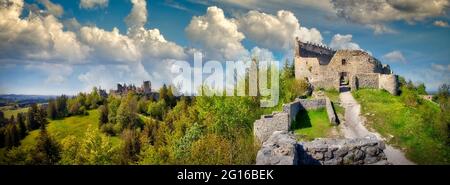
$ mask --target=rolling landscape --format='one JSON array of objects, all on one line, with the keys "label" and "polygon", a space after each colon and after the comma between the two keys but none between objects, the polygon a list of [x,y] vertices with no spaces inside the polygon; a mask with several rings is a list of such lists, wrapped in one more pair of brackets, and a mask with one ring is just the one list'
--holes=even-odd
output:
[{"label": "rolling landscape", "polygon": [[370,1],[322,0],[315,2],[305,0],[280,2],[268,0],[263,3],[252,1],[162,1],[130,0],[122,1],[0,0],[0,165],[313,165],[450,165],[450,65],[448,12],[450,0],[416,1]]}]

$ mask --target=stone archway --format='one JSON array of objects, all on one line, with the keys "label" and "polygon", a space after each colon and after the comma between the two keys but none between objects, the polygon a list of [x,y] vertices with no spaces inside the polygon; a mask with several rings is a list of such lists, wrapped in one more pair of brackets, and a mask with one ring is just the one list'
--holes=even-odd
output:
[{"label": "stone archway", "polygon": [[349,84],[349,80],[348,73],[346,72],[340,72],[339,75],[339,85],[342,86],[348,86]]}]

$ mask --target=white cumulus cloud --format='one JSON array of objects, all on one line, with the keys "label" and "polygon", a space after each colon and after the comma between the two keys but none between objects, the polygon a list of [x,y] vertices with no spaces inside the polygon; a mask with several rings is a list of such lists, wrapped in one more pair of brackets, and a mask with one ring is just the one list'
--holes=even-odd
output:
[{"label": "white cumulus cloud", "polygon": [[300,27],[300,24],[298,20],[292,12],[283,10],[278,11],[276,15],[268,14],[253,10],[238,18],[239,29],[251,40],[255,41],[258,45],[272,49],[282,50],[290,50],[294,44],[295,39],[296,37],[305,42],[322,43],[323,39],[321,34],[316,28],[309,29],[304,27]]},{"label": "white cumulus cloud", "polygon": [[383,54],[383,59],[387,60],[389,62],[398,62],[405,63],[406,61],[405,57],[404,56],[401,51],[396,50],[391,52],[390,52],[384,55]]},{"label": "white cumulus cloud", "polygon": [[448,23],[449,22],[447,22],[440,20],[436,20],[438,21],[434,21],[433,24],[434,25],[438,27],[444,27],[445,28],[450,27]]},{"label": "white cumulus cloud", "polygon": [[243,33],[239,31],[236,21],[233,19],[227,19],[224,14],[223,10],[215,6],[213,7],[208,7],[206,14],[202,16],[197,16],[193,17],[190,23],[185,30],[189,39],[195,43],[199,44],[204,49],[206,57],[218,60],[231,60],[240,58],[249,54],[247,50],[243,46],[241,42],[245,37]]},{"label": "white cumulus cloud", "polygon": [[98,7],[99,8],[104,8],[108,6],[108,0],[80,0],[80,8],[87,9],[93,9]]},{"label": "white cumulus cloud", "polygon": [[87,53],[87,47],[81,44],[77,39],[75,33],[63,30],[63,25],[56,17],[51,14],[43,16],[31,13],[25,18],[21,18],[24,2],[21,0],[0,1],[0,28],[1,32],[0,37],[0,61],[16,60],[29,61],[37,61],[82,63]]},{"label": "white cumulus cloud", "polygon": [[361,50],[360,46],[356,43],[352,41],[352,35],[349,34],[345,35],[338,34],[334,35],[329,45],[332,48],[337,50],[342,49],[357,50]]}]

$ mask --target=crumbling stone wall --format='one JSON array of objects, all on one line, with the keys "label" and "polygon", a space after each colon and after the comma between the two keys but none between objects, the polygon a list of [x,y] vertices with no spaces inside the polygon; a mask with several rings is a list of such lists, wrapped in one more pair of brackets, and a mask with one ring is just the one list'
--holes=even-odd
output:
[{"label": "crumbling stone wall", "polygon": [[326,105],[326,100],[324,99],[298,99],[298,98],[293,101],[294,102],[288,103],[283,105],[283,112],[288,113],[289,118],[289,122],[291,123],[296,120],[295,119],[295,118],[298,112],[302,110],[309,110],[313,109],[324,108]]},{"label": "crumbling stone wall", "polygon": [[[298,79],[302,79],[306,78],[314,89],[324,88],[322,89],[339,89],[340,83],[340,78],[344,72],[353,88],[351,89],[364,88],[380,88],[380,80],[385,80],[376,75],[385,74],[393,74],[389,66],[390,65],[384,65],[379,61],[364,51],[354,50],[325,51],[327,48],[314,45],[297,42],[296,50],[296,54],[294,58],[295,70],[295,77]],[[392,89],[399,85],[393,85],[394,81],[389,79],[386,86],[389,92],[393,92],[397,91]]]},{"label": "crumbling stone wall", "polygon": [[254,126],[253,131],[255,136],[260,143],[265,142],[270,136],[273,132],[278,131],[286,131],[290,130],[291,124],[295,119],[297,114],[302,110],[309,110],[321,108],[326,108],[329,120],[331,124],[336,125],[338,122],[334,109],[332,106],[331,102],[328,98],[316,99],[297,99],[290,103],[283,105],[283,112],[275,112],[269,115],[264,115],[259,119],[254,122]]},{"label": "crumbling stone wall", "polygon": [[384,89],[388,91],[390,93],[394,95],[398,95],[399,94],[398,89],[399,89],[398,76],[393,74],[381,74],[379,78],[379,87],[380,89]]},{"label": "crumbling stone wall", "polygon": [[258,165],[294,165],[298,164],[297,142],[294,135],[290,134],[286,131],[275,131],[270,137],[263,145],[257,154],[256,163]]},{"label": "crumbling stone wall", "polygon": [[257,140],[261,143],[265,142],[272,134],[275,131],[286,131],[290,129],[291,123],[289,120],[289,116],[288,113],[284,112],[275,112],[270,115],[262,115],[260,119],[255,121],[253,127],[254,136],[255,136]]},{"label": "crumbling stone wall", "polygon": [[379,88],[379,74],[377,73],[358,73],[360,74],[356,74],[353,76],[353,80],[355,85],[354,89],[364,88]]},{"label": "crumbling stone wall", "polygon": [[286,131],[276,131],[270,137],[262,146],[257,155],[256,162],[257,165],[355,165],[378,164],[388,164],[384,152],[385,146],[383,142],[373,137],[350,139],[318,139],[311,142],[296,142],[295,136],[291,133]]},{"label": "crumbling stone wall", "polygon": [[297,144],[298,160],[298,164],[310,165],[314,164],[323,165],[353,165],[376,164],[387,164],[387,159],[383,151],[386,148],[383,142],[373,137],[365,137],[367,138],[345,139],[317,139],[311,142],[302,142]]}]

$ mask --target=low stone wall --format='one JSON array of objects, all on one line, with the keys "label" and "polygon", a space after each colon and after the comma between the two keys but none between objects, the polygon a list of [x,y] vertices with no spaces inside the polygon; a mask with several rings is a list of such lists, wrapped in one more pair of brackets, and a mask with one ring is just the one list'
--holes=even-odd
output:
[{"label": "low stone wall", "polygon": [[295,118],[298,112],[302,110],[310,110],[314,109],[323,108],[326,106],[326,99],[298,99],[298,98],[293,101],[293,102],[286,104],[283,105],[283,112],[285,112],[289,114],[289,120],[291,124],[293,120],[294,122],[295,120]]},{"label": "low stone wall", "polygon": [[264,142],[271,136],[273,132],[278,131],[286,131],[290,130],[291,124],[295,119],[296,115],[302,110],[309,110],[321,108],[326,108],[326,109],[330,123],[336,125],[338,122],[334,109],[332,106],[331,101],[327,98],[323,98],[319,99],[297,99],[293,102],[283,105],[283,112],[275,112],[269,115],[263,115],[260,119],[255,121],[253,131],[255,136],[260,143]]},{"label": "low stone wall", "polygon": [[326,104],[325,105],[328,117],[331,124],[336,125],[338,124],[338,120],[334,109],[332,104],[329,98],[327,96],[326,100]]},{"label": "low stone wall", "polygon": [[376,164],[387,164],[387,159],[383,151],[385,148],[384,142],[372,137],[365,137],[367,138],[345,139],[317,139],[311,142],[298,143],[297,148],[299,155],[298,164],[304,164],[309,165],[313,164],[328,165],[353,165]]},{"label": "low stone wall", "polygon": [[357,165],[376,164],[383,165],[388,164],[386,157],[384,153],[385,146],[383,142],[373,137],[350,139],[317,139],[311,142],[296,142],[294,134],[286,131],[276,131],[270,137],[262,146],[257,155],[256,164],[261,165]]},{"label": "low stone wall", "polygon": [[258,165],[294,165],[298,164],[298,155],[296,149],[297,142],[293,134],[289,134],[288,131],[275,131],[270,137],[263,145],[257,154],[256,163]]},{"label": "low stone wall", "polygon": [[257,140],[261,143],[265,142],[275,131],[286,131],[290,129],[290,126],[289,117],[288,113],[282,112],[277,113],[277,112],[272,113],[274,114],[268,115],[262,115],[260,119],[255,121],[253,131],[255,136]]}]

